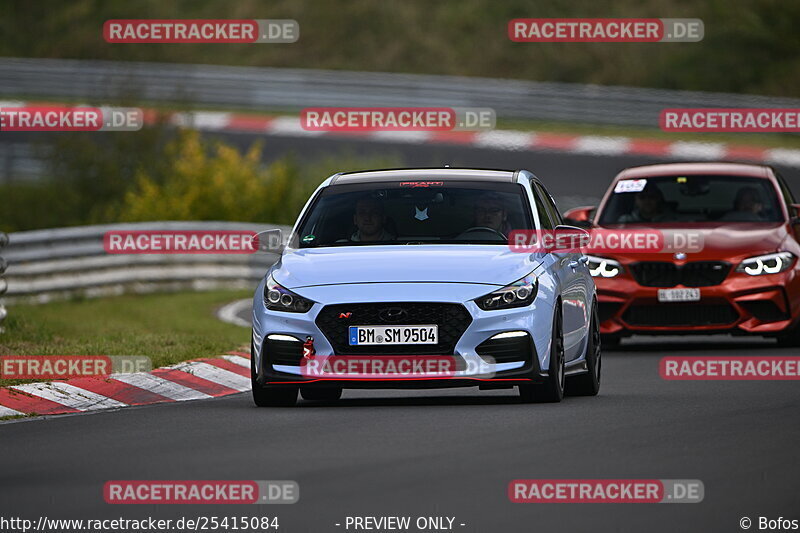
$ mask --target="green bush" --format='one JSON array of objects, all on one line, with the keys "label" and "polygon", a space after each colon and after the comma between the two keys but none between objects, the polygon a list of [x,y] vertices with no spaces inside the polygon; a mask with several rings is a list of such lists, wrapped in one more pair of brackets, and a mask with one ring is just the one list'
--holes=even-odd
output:
[{"label": "green bush", "polygon": [[92,138],[81,135],[60,137],[51,153],[50,165],[52,178],[30,183],[12,183],[0,186],[0,230],[11,231],[101,223],[166,220],[218,220],[291,224],[314,189],[329,175],[339,171],[398,166],[398,157],[359,158],[348,154],[300,163],[294,155],[284,156],[264,166],[262,159],[262,143],[256,143],[244,152],[222,141],[206,139],[193,130],[169,130],[157,127],[146,131]]}]

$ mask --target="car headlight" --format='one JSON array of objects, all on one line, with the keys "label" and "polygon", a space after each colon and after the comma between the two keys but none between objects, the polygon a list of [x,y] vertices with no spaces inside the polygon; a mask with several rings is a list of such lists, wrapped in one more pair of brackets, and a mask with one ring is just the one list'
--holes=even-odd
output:
[{"label": "car headlight", "polygon": [[611,259],[588,255],[588,260],[587,264],[591,276],[596,277],[611,278],[615,277],[621,273],[623,269],[622,265],[618,261]]},{"label": "car headlight", "polygon": [[305,313],[313,306],[314,302],[298,295],[278,284],[270,274],[266,281],[264,289],[264,302],[267,309],[277,311],[300,313]]},{"label": "car headlight", "polygon": [[523,307],[529,305],[534,299],[538,290],[538,280],[532,273],[517,281],[502,288],[474,300],[480,309],[487,311]]},{"label": "car headlight", "polygon": [[782,272],[791,267],[796,257],[791,252],[779,252],[765,255],[751,257],[744,260],[740,263],[736,269],[737,272],[743,272],[752,276],[771,274]]}]

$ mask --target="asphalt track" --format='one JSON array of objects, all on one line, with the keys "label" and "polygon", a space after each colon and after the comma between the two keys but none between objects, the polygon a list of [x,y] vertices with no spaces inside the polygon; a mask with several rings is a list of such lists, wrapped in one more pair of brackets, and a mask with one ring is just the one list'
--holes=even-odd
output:
[{"label": "asphalt track", "polygon": [[[455,516],[455,531],[476,532],[677,531],[734,532],[745,515],[757,522],[759,516],[799,519],[798,462],[800,388],[796,382],[673,382],[660,379],[657,364],[664,355],[796,355],[800,349],[779,349],[770,340],[723,337],[636,338],[604,354],[602,391],[597,398],[568,398],[559,405],[519,405],[514,392],[467,389],[423,391],[346,391],[343,400],[334,404],[302,402],[295,408],[255,409],[248,393],[224,398],[0,424],[0,517],[94,518],[259,515],[279,516],[281,531],[342,532],[346,516]],[[350,149],[363,151],[391,149],[411,165],[434,164],[439,156],[452,165],[523,167],[536,172],[556,197],[600,197],[610,177],[620,168],[652,159],[410,146],[368,146],[331,140],[268,138],[268,156],[291,147],[299,154]],[[296,480],[300,486],[300,501],[293,505],[243,506],[111,506],[102,501],[103,482],[116,479],[235,479]],[[511,504],[506,494],[508,483],[517,478],[595,478],[700,479],[705,485],[705,501],[697,504]],[[800,175],[786,171],[796,190],[800,191]]]}]

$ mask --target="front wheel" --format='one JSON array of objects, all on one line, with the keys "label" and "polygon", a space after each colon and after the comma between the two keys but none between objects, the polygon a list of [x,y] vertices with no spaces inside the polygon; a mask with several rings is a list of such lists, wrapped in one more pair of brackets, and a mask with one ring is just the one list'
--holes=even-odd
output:
[{"label": "front wheel", "polygon": [[602,345],[608,348],[617,348],[620,346],[622,339],[619,335],[612,335],[602,334],[601,339]]},{"label": "front wheel", "polygon": [[800,346],[800,325],[797,325],[777,336],[777,340],[778,346],[785,347],[795,347]]},{"label": "front wheel", "polygon": [[565,360],[562,325],[560,308],[557,309],[553,324],[548,371],[548,375],[544,382],[540,384],[518,385],[520,397],[523,403],[541,402],[550,403],[556,403],[563,400],[565,384]]},{"label": "front wheel", "polygon": [[592,316],[588,338],[586,356],[587,372],[579,375],[567,378],[566,385],[566,394],[570,396],[593,396],[598,394],[600,388],[601,366],[601,339],[599,321],[597,313],[597,305],[594,304],[592,310]]},{"label": "front wheel", "polygon": [[261,407],[290,407],[296,404],[298,393],[298,387],[284,386],[263,386],[258,383],[256,379],[256,373],[254,359],[254,352],[251,344],[251,383],[253,399],[256,406]]}]

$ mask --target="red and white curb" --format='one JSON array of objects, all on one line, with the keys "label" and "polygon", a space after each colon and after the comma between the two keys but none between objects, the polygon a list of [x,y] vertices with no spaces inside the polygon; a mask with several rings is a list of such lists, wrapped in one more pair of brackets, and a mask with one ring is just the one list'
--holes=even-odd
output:
[{"label": "red and white curb", "polygon": [[644,155],[687,160],[730,160],[800,167],[800,149],[772,148],[711,142],[669,141],[623,137],[607,137],[591,135],[574,135],[508,130],[441,132],[411,131],[407,132],[385,131],[356,133],[308,131],[302,128],[299,117],[268,117],[230,113],[200,111],[189,113],[175,113],[171,119],[173,124],[193,127],[200,130],[260,133],[267,135],[310,137],[332,136],[343,138],[353,138],[381,142],[398,142],[414,144],[445,143],[512,151],[549,150],[579,154],[615,156],[620,155]]},{"label": "red and white curb", "polygon": [[[610,156],[628,155],[649,156],[682,160],[727,160],[800,167],[800,149],[773,148],[712,142],[668,141],[657,139],[583,135],[508,130],[441,132],[328,132],[303,130],[298,116],[267,116],[241,113],[198,111],[190,112],[169,113],[169,120],[172,124],[191,127],[204,131],[220,131],[281,136],[314,137],[329,137],[384,142],[419,144],[454,144],[508,151],[554,151],[578,154]],[[0,101],[0,107],[18,107],[26,105],[64,105],[38,102]],[[156,123],[159,119],[159,114],[156,110],[144,109],[145,123]]]},{"label": "red and white curb", "polygon": [[125,374],[113,374],[108,376],[75,378],[67,380],[26,384],[0,388],[0,416],[68,414],[151,404],[183,401],[225,396],[250,390],[250,355],[243,352],[230,352],[219,357],[192,360],[146,372]]},{"label": "red and white curb", "polygon": [[509,151],[546,150],[579,154],[612,156],[623,155],[644,155],[686,160],[730,160],[800,167],[800,149],[765,148],[755,146],[708,142],[670,141],[641,138],[597,136],[588,136],[508,130],[497,130],[474,132],[396,132],[389,131],[373,132],[324,132],[303,130],[299,117],[288,116],[272,117],[220,112],[173,113],[171,120],[173,124],[192,127],[206,131],[246,132],[280,136],[353,138],[379,142],[399,142],[413,144],[428,144],[432,143],[455,144]]}]

